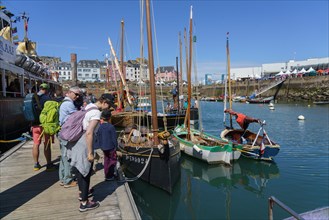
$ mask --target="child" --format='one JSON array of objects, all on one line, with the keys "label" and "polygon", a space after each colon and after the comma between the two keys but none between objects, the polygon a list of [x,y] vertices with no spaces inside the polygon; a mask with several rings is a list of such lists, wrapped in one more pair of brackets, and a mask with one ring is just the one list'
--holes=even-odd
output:
[{"label": "child", "polygon": [[100,126],[98,131],[98,135],[99,145],[102,150],[104,154],[104,167],[105,181],[110,181],[115,179],[115,169],[117,161],[117,158],[116,151],[118,143],[117,142],[117,138],[116,131],[114,127],[110,122],[111,116],[111,111],[106,109],[102,111],[101,116],[101,120],[102,118],[103,122]]}]

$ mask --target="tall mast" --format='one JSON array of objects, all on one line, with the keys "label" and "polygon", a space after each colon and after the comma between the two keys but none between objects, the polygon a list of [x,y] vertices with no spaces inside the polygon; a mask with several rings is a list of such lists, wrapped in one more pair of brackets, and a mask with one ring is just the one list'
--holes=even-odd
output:
[{"label": "tall mast", "polygon": [[181,34],[179,31],[179,40],[180,56],[180,65],[179,78],[180,84],[178,84],[179,88],[179,94],[182,95],[183,95],[183,87],[182,72],[183,68],[182,70],[182,43],[181,38]]},{"label": "tall mast", "polygon": [[190,33],[189,44],[189,55],[188,72],[188,99],[187,116],[187,126],[188,130],[187,135],[187,139],[190,140],[190,117],[191,99],[191,79],[192,61],[192,36],[193,32],[192,27],[192,18],[193,14],[192,11],[192,7],[191,5],[190,14],[190,28],[189,35]]},{"label": "tall mast", "polygon": [[176,74],[177,82],[177,88],[178,86],[177,94],[178,92],[177,97],[178,103],[177,110],[179,113],[180,109],[180,103],[179,99],[180,93],[179,85],[180,85],[179,73],[180,71],[178,69],[178,57],[176,57],[176,72],[177,76]]},{"label": "tall mast", "polygon": [[186,76],[188,73],[188,50],[187,41],[187,37],[186,28],[184,28],[184,36],[185,46],[186,60]]},{"label": "tall mast", "polygon": [[146,17],[147,29],[148,49],[148,58],[150,77],[150,81],[151,97],[152,117],[152,124],[153,134],[154,144],[157,145],[159,144],[158,135],[158,123],[157,119],[156,98],[155,82],[154,71],[154,64],[153,53],[152,32],[151,27],[150,6],[150,0],[146,0]]},{"label": "tall mast", "polygon": [[[232,109],[232,99],[231,84],[230,67],[230,60],[229,43],[229,32],[227,32],[227,40],[226,44],[227,60],[227,75],[228,85],[229,101],[229,108]],[[230,113],[230,126],[232,129],[232,117]]]},{"label": "tall mast", "polygon": [[121,73],[123,74],[123,78],[121,78],[120,83],[120,96],[118,96],[118,100],[119,108],[122,109],[122,102],[124,101],[124,97],[123,82],[125,79],[124,69],[123,60],[123,56],[124,38],[124,21],[122,18],[121,23],[121,38],[120,55],[120,65]]}]

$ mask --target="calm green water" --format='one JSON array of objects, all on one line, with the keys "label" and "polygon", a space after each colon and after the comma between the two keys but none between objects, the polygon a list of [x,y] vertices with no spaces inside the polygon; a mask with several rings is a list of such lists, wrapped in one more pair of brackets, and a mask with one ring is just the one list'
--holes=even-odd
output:
[{"label": "calm green water", "polygon": [[[266,129],[270,137],[281,145],[281,150],[275,158],[275,163],[260,162],[249,159],[241,158],[230,168],[219,165],[210,165],[182,154],[181,173],[181,178],[175,187],[174,193],[170,195],[147,184],[142,181],[136,181],[129,184],[142,219],[267,219],[268,213],[268,198],[273,195],[298,213],[329,205],[329,105],[319,106],[313,105],[309,106],[301,104],[276,104],[274,111],[269,110],[267,105],[261,105],[233,103],[234,110],[242,112],[254,117],[266,120],[267,124]],[[223,103],[201,102],[204,131],[217,135],[223,127]],[[275,205],[274,210],[274,219],[282,219],[290,215]],[[302,115],[307,119],[303,121],[297,120],[298,115]],[[258,129],[256,125],[248,128],[252,130]]]}]

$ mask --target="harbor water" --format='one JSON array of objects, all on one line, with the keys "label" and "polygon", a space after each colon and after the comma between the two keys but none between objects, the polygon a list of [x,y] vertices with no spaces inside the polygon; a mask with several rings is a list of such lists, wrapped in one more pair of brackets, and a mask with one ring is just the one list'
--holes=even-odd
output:
[{"label": "harbor water", "polygon": [[[253,117],[266,120],[266,130],[270,138],[279,143],[281,147],[279,154],[275,158],[274,163],[251,160],[242,157],[230,167],[219,165],[209,165],[203,162],[182,154],[181,167],[181,179],[176,185],[172,195],[151,186],[140,180],[130,183],[130,187],[142,219],[268,219],[268,197],[273,196],[280,200],[297,213],[301,213],[329,205],[329,105],[285,104],[275,104],[275,110],[270,110],[266,103],[259,105],[253,104],[233,103],[233,109]],[[201,102],[202,123],[205,131],[217,136],[223,128],[223,103],[217,102]],[[291,216],[278,206],[274,204],[274,219],[281,219]],[[258,130],[257,124],[250,124],[249,129],[254,131]],[[306,120],[298,120],[298,115],[303,115]]]}]

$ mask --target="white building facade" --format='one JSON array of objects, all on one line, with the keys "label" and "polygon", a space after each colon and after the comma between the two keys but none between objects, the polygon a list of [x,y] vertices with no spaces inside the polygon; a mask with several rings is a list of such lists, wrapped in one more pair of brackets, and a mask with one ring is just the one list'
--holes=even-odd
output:
[{"label": "white building facade", "polygon": [[60,62],[62,63],[55,64],[55,71],[58,72],[59,76],[59,81],[67,80],[71,80],[72,78],[72,71],[71,64],[66,62]]},{"label": "white building facade", "polygon": [[273,76],[280,72],[281,71],[285,72],[286,70],[292,71],[297,68],[297,72],[303,68],[307,70],[311,67],[316,70],[321,69],[325,69],[329,67],[329,57],[324,57],[326,58],[317,58],[304,60],[300,61],[290,60],[286,62],[279,63],[275,63],[263,64],[261,66],[257,67],[234,68],[231,68],[231,77],[233,80],[237,80],[245,78],[260,78],[266,76]]},{"label": "white building facade", "polygon": [[79,81],[83,81],[84,82],[88,81],[90,82],[101,81],[100,73],[101,71],[101,67],[100,63],[96,60],[81,60],[78,62],[77,69],[77,77]]}]

